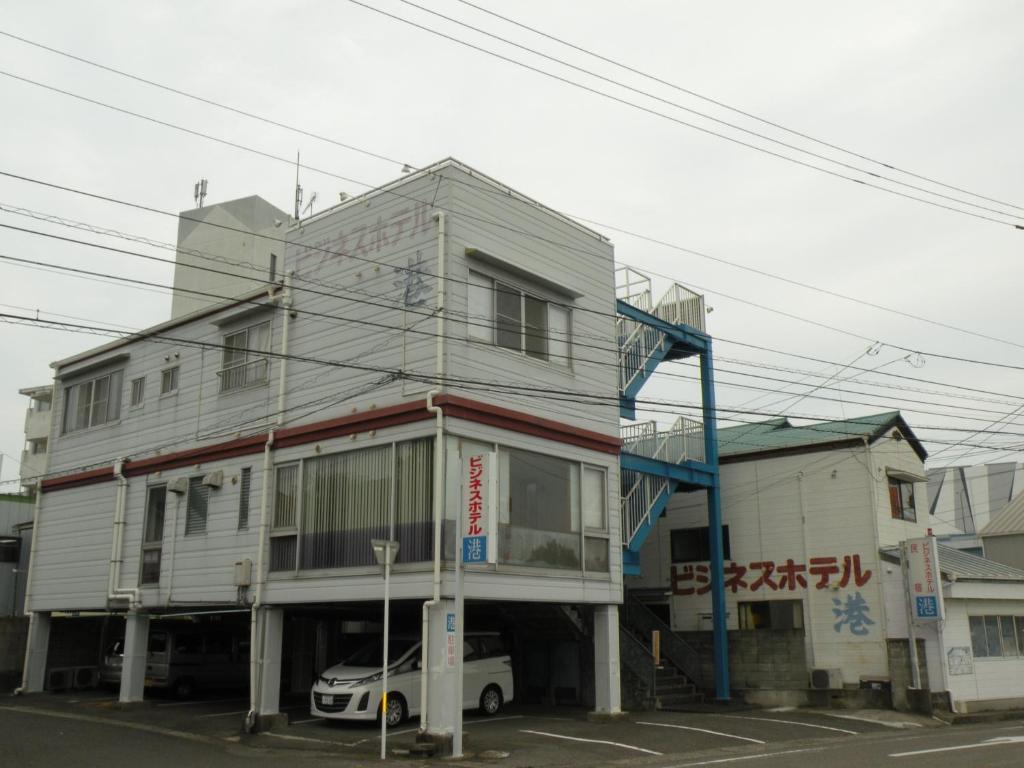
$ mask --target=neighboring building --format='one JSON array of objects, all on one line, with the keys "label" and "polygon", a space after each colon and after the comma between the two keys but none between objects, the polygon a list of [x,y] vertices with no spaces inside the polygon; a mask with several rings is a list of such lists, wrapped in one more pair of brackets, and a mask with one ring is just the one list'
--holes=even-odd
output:
[{"label": "neighboring building", "polygon": [[29,620],[24,614],[25,593],[32,537],[34,498],[24,495],[0,494],[0,692],[8,691],[17,686],[20,681]]},{"label": "neighboring building", "polygon": [[985,557],[989,559],[1024,570],[1024,495],[1019,495],[993,516],[989,522],[978,534],[983,543]]},{"label": "neighboring building", "polygon": [[928,485],[929,513],[936,536],[949,546],[978,555],[983,553],[978,533],[988,524],[990,519],[1024,490],[1024,465],[1019,462],[1001,462],[989,464],[932,468],[927,469]]},{"label": "neighboring building", "polygon": [[271,269],[276,266],[274,256],[283,257],[285,235],[292,220],[289,215],[256,195],[181,212],[179,217],[171,318],[179,318],[196,311],[254,291],[272,281]]},{"label": "neighboring building", "polygon": [[25,420],[25,447],[22,453],[20,464],[20,474],[23,490],[30,493],[35,492],[37,482],[45,475],[48,463],[50,430],[51,426],[53,385],[45,385],[20,389],[18,393],[29,397],[30,401]]},{"label": "neighboring building", "polygon": [[[446,160],[303,221],[288,230],[276,282],[231,302],[207,307],[54,364],[57,383],[49,476],[44,482],[29,599],[33,620],[25,683],[28,691],[43,687],[53,612],[115,611],[127,617],[122,700],[141,699],[148,616],[253,607],[255,652],[252,716],[274,717],[282,679],[301,689],[322,668],[346,619],[378,619],[383,586],[370,541],[393,537],[400,545],[390,587],[401,620],[419,622],[421,603],[429,635],[427,730],[447,733],[462,622],[455,617],[457,551],[480,563],[467,565],[462,588],[472,622],[514,633],[521,681],[528,688],[541,661],[550,672],[537,681],[556,700],[570,695],[604,713],[619,711],[618,606],[622,599],[623,549],[634,554],[652,526],[648,497],[636,493],[628,532],[620,519],[620,415],[660,359],[700,354],[705,369],[712,364],[700,298],[676,285],[661,303],[617,301],[612,246],[605,238],[454,160]],[[686,445],[700,450],[673,452],[676,469],[694,466],[687,488],[711,487],[716,467],[704,463],[702,425],[688,421]],[[460,526],[478,526],[490,547],[457,542]],[[620,356],[634,373],[620,381]],[[663,329],[641,333],[645,321]],[[652,452],[651,467],[667,464]]]}]

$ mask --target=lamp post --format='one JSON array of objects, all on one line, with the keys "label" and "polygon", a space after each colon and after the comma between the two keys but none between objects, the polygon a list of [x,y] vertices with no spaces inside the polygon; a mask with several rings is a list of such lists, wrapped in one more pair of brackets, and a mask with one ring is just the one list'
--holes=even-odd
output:
[{"label": "lamp post", "polygon": [[371,544],[377,563],[383,567],[385,589],[384,600],[384,618],[382,674],[381,725],[381,740],[380,759],[386,759],[386,739],[388,704],[389,629],[390,575],[391,568],[399,549],[399,542],[392,540],[372,539]]}]

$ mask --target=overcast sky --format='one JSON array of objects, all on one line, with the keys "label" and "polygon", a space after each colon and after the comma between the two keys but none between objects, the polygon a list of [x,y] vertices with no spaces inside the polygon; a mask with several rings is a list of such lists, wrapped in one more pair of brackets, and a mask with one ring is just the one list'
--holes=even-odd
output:
[{"label": "overcast sky", "polygon": [[[1012,447],[1024,444],[1024,371],[938,358],[937,354],[1024,367],[1020,253],[1024,244],[1024,162],[1021,158],[1024,4],[1017,2],[557,2],[473,2],[677,86],[656,83],[497,19],[456,0],[419,0],[427,7],[649,93],[664,102],[561,66],[393,0],[364,0],[369,5],[644,107],[644,111],[461,46],[349,2],[0,2],[0,31],[419,167],[451,155],[564,213],[586,219],[615,242],[617,261],[653,275],[657,294],[673,279],[706,295],[719,364],[717,397],[724,416],[747,422],[780,413],[797,418],[839,418],[899,408],[940,464],[1023,459]],[[303,186],[326,203],[396,178],[401,166],[268,125],[0,36],[0,171],[174,212],[193,207],[193,182],[209,179],[209,203],[257,194],[290,211],[295,167],[17,80],[12,75],[287,159],[301,149],[303,163],[353,180],[303,171]],[[168,319],[170,294],[0,261],[0,312],[138,329]],[[9,210],[20,207],[170,244],[176,237],[175,219],[0,176],[0,222],[135,250],[138,244],[32,219]],[[3,480],[17,477],[27,400],[17,389],[51,381],[50,362],[104,342],[100,337],[0,323],[0,445]],[[170,284],[172,267],[0,228],[0,255]],[[662,366],[667,374],[644,390],[644,398],[693,402],[686,366]],[[852,166],[847,168],[712,122],[680,108],[695,110]],[[848,155],[692,96],[682,88],[855,153]],[[826,169],[826,173],[696,130],[678,120]],[[975,215],[926,204],[841,177],[856,179]],[[877,307],[783,282],[772,275],[837,293]]]}]

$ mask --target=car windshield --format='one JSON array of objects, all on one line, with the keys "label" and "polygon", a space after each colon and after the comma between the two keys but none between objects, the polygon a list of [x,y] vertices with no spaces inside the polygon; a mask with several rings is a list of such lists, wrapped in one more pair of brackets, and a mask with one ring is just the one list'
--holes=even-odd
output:
[{"label": "car windshield", "polygon": [[[378,638],[360,649],[343,662],[346,666],[363,667],[369,667],[380,666],[383,656],[383,638]],[[412,648],[420,643],[417,637],[391,637],[388,648],[389,664],[393,664]]]}]

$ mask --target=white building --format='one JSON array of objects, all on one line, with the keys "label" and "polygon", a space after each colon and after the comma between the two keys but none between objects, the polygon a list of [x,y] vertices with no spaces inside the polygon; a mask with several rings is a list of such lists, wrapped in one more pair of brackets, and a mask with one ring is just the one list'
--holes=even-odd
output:
[{"label": "white building", "polygon": [[20,464],[20,476],[24,492],[34,493],[38,480],[44,476],[47,469],[49,450],[49,439],[51,428],[53,385],[45,385],[20,389],[18,393],[27,396],[30,400],[26,413],[24,430],[25,436],[25,447],[22,452]]},{"label": "white building", "polygon": [[[931,527],[924,468],[925,451],[898,412],[796,427],[784,418],[719,431],[726,591],[732,685],[748,700],[767,703],[827,702],[810,691],[816,688],[847,691],[892,686],[894,703],[904,705],[909,678],[905,591],[898,566],[881,553],[906,540],[927,536]],[[977,708],[1024,695],[1020,673],[1007,674],[1005,670],[1024,667],[1018,652],[993,675],[998,664],[986,657],[955,678],[943,673],[947,651],[971,646],[967,627],[972,615],[1024,615],[1024,572],[942,547],[939,558],[948,615],[942,646],[933,629],[922,629],[932,692],[945,692],[958,709]],[[626,587],[664,617],[699,652],[704,652],[711,611],[706,524],[701,501],[678,493],[641,554],[641,577],[627,578]]]},{"label": "white building", "polygon": [[[516,606],[568,606],[593,661],[589,700],[598,713],[619,711],[618,616],[623,574],[619,502],[620,392],[612,247],[605,238],[456,161],[449,159],[316,215],[289,230],[277,273],[284,280],[236,300],[211,306],[54,364],[56,381],[48,479],[42,484],[28,600],[33,620],[24,682],[29,691],[43,687],[51,615],[63,611],[119,611],[128,617],[122,700],[140,699],[148,615],[252,607],[255,656],[251,715],[267,718],[276,715],[283,664],[297,685],[306,684],[325,658],[321,625],[290,636],[291,619],[362,607],[378,611],[384,588],[369,542],[394,537],[401,546],[390,584],[394,600],[422,603],[431,641],[424,674],[430,685],[427,730],[450,734],[454,718],[443,692],[455,683],[446,655],[447,613],[455,612],[457,539],[466,457],[488,454],[495,499],[489,561],[465,567],[464,598],[478,617]],[[282,642],[292,648],[292,657],[282,660]]]}]

